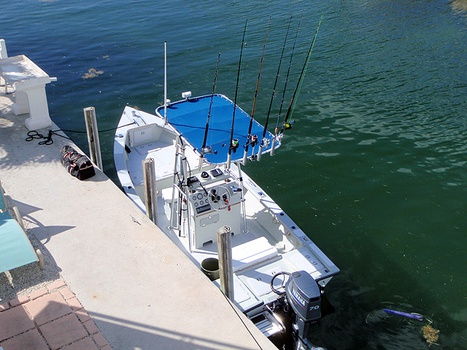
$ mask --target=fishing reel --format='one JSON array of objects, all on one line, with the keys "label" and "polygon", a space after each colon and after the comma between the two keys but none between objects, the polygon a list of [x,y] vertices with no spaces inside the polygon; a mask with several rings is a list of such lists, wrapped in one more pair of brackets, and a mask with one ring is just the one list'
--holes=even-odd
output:
[{"label": "fishing reel", "polygon": [[293,120],[289,122],[284,122],[283,127],[284,130],[288,130],[292,129],[292,127],[295,122],[295,120]]},{"label": "fishing reel", "polygon": [[247,146],[255,147],[258,142],[258,136],[256,135],[249,135],[248,137]]},{"label": "fishing reel", "polygon": [[239,146],[239,140],[237,139],[232,139],[231,144],[229,149],[233,151],[235,153]]}]

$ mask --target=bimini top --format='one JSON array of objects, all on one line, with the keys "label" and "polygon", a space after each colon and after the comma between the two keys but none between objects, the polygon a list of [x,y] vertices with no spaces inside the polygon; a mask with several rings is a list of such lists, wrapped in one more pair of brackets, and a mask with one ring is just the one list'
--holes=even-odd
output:
[{"label": "bimini top", "polygon": [[[172,103],[167,106],[167,122],[173,126],[195,149],[201,155],[209,112],[211,108],[207,133],[204,156],[209,163],[221,164],[227,162],[231,135],[232,120],[235,103],[223,95],[217,94],[191,98]],[[234,129],[233,138],[238,140],[238,147],[231,150],[231,161],[235,162],[243,159],[245,148],[247,144],[249,126],[252,119],[250,115],[237,106],[235,112]],[[254,119],[250,135],[256,135],[259,141],[253,147],[250,143],[247,156],[257,155],[265,127]],[[272,133],[267,131],[265,137],[266,141],[263,145],[262,153],[270,152],[274,137]],[[164,117],[164,105],[156,108],[156,112],[160,117]],[[276,140],[276,149],[281,144]]]}]

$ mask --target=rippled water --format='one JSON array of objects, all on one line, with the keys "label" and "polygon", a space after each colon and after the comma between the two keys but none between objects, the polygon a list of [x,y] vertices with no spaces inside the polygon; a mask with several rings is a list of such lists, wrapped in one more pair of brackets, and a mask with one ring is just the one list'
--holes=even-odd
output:
[{"label": "rippled water", "polygon": [[[282,93],[293,40],[300,24],[287,95],[289,99],[320,17],[324,16],[310,65],[294,116],[296,120],[275,157],[263,157],[261,164],[249,164],[246,169],[278,202],[331,258],[343,272],[328,285],[327,296],[335,310],[323,318],[321,330],[312,336],[312,341],[329,349],[428,349],[420,329],[426,323],[384,314],[383,307],[423,314],[440,333],[439,344],[430,348],[465,349],[467,341],[467,276],[465,272],[467,239],[467,175],[467,14],[465,0],[447,1],[370,0],[330,1],[206,1],[202,2],[162,1],[48,1],[22,0],[1,7],[0,20],[10,55],[26,54],[58,81],[47,87],[51,116],[60,127],[71,130],[84,130],[82,107],[96,106],[101,129],[114,128],[125,105],[137,105],[150,112],[163,98],[163,41],[168,40],[169,97],[175,101],[181,91],[192,90],[195,95],[211,92],[217,51],[222,53],[217,90],[233,98],[243,26],[249,19],[237,101],[246,110],[251,109],[264,37],[269,16],[271,21],[257,107],[256,118],[265,120],[285,33],[292,14],[291,29],[278,90]],[[113,132],[102,132],[101,139],[106,173],[115,179],[112,160]],[[82,134],[69,132],[73,140],[86,150],[87,144]],[[91,67],[103,73],[93,79],[82,79]]]}]

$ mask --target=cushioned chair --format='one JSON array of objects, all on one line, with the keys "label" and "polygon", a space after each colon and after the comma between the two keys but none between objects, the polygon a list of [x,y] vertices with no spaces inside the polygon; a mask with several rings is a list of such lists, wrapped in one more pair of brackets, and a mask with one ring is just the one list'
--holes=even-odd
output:
[{"label": "cushioned chair", "polygon": [[[21,215],[16,207],[8,207],[8,202],[0,182],[0,273],[35,262],[39,262],[40,268],[44,268],[43,256],[39,249],[35,251],[26,234],[23,227]],[[8,209],[11,210],[16,218],[11,215]]]}]

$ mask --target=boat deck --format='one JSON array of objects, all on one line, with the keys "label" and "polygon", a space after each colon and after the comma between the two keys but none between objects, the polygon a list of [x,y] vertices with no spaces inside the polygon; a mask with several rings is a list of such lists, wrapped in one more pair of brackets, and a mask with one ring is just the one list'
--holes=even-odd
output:
[{"label": "boat deck", "polygon": [[[224,97],[216,95],[215,101],[220,101],[221,107],[216,106],[211,110],[217,119],[212,128],[213,139],[205,136],[200,120],[205,120],[208,97],[202,97],[176,102],[167,107],[168,124],[160,115],[162,108],[158,108],[159,117],[126,107],[119,123],[123,129],[117,135],[114,148],[117,168],[121,182],[127,193],[143,211],[145,194],[143,190],[143,160],[151,158],[155,163],[155,185],[157,193],[157,208],[156,223],[167,235],[198,266],[205,268],[204,262],[218,259],[218,229],[227,226],[231,232],[234,295],[233,299],[238,308],[251,318],[261,317],[269,305],[277,302],[279,297],[271,282],[276,288],[283,287],[287,275],[304,270],[323,287],[339,270],[276,203],[246,174],[241,172],[238,155],[232,160],[226,146],[228,133],[221,128],[226,126],[215,123],[225,122],[225,109],[232,109],[233,104]],[[210,151],[200,158],[200,149],[204,150],[204,142]],[[215,269],[204,272],[213,279]],[[207,166],[204,161],[216,161]]]},{"label": "boat deck", "polygon": [[[218,250],[216,236],[217,226],[211,222],[222,222],[222,226],[227,224],[233,228],[232,245],[233,266],[235,275],[235,298],[241,311],[249,310],[260,302],[257,297],[261,297],[263,301],[272,302],[277,296],[271,291],[270,284],[271,276],[280,271],[291,272],[304,269],[317,281],[329,278],[332,274],[327,266],[334,266],[321,251],[320,251],[285,213],[251,180],[247,174],[243,174],[245,185],[246,207],[246,217],[243,221],[239,202],[231,207],[228,215],[222,211],[212,210],[193,217],[194,224],[205,222],[201,226],[212,225],[208,233],[197,232],[194,251],[189,252],[188,239],[180,239],[170,228],[166,207],[172,198],[172,185],[174,168],[175,140],[161,140],[144,143],[135,142],[138,130],[129,137],[130,142],[137,143],[127,155],[127,168],[134,169],[130,175],[136,191],[140,197],[144,198],[143,177],[141,164],[145,159],[154,158],[156,166],[156,185],[159,197],[163,197],[163,200],[158,200],[158,224],[172,240],[176,244],[189,255],[199,267],[206,258],[217,257]],[[292,245],[279,229],[281,222],[284,227],[295,227],[296,238]],[[184,154],[189,160],[190,166],[198,176],[198,160],[193,151],[189,150]],[[146,123],[142,129],[146,131],[152,127]],[[216,215],[217,219],[210,219]],[[301,247],[294,250],[294,246]],[[276,220],[276,224],[270,223]]]}]

